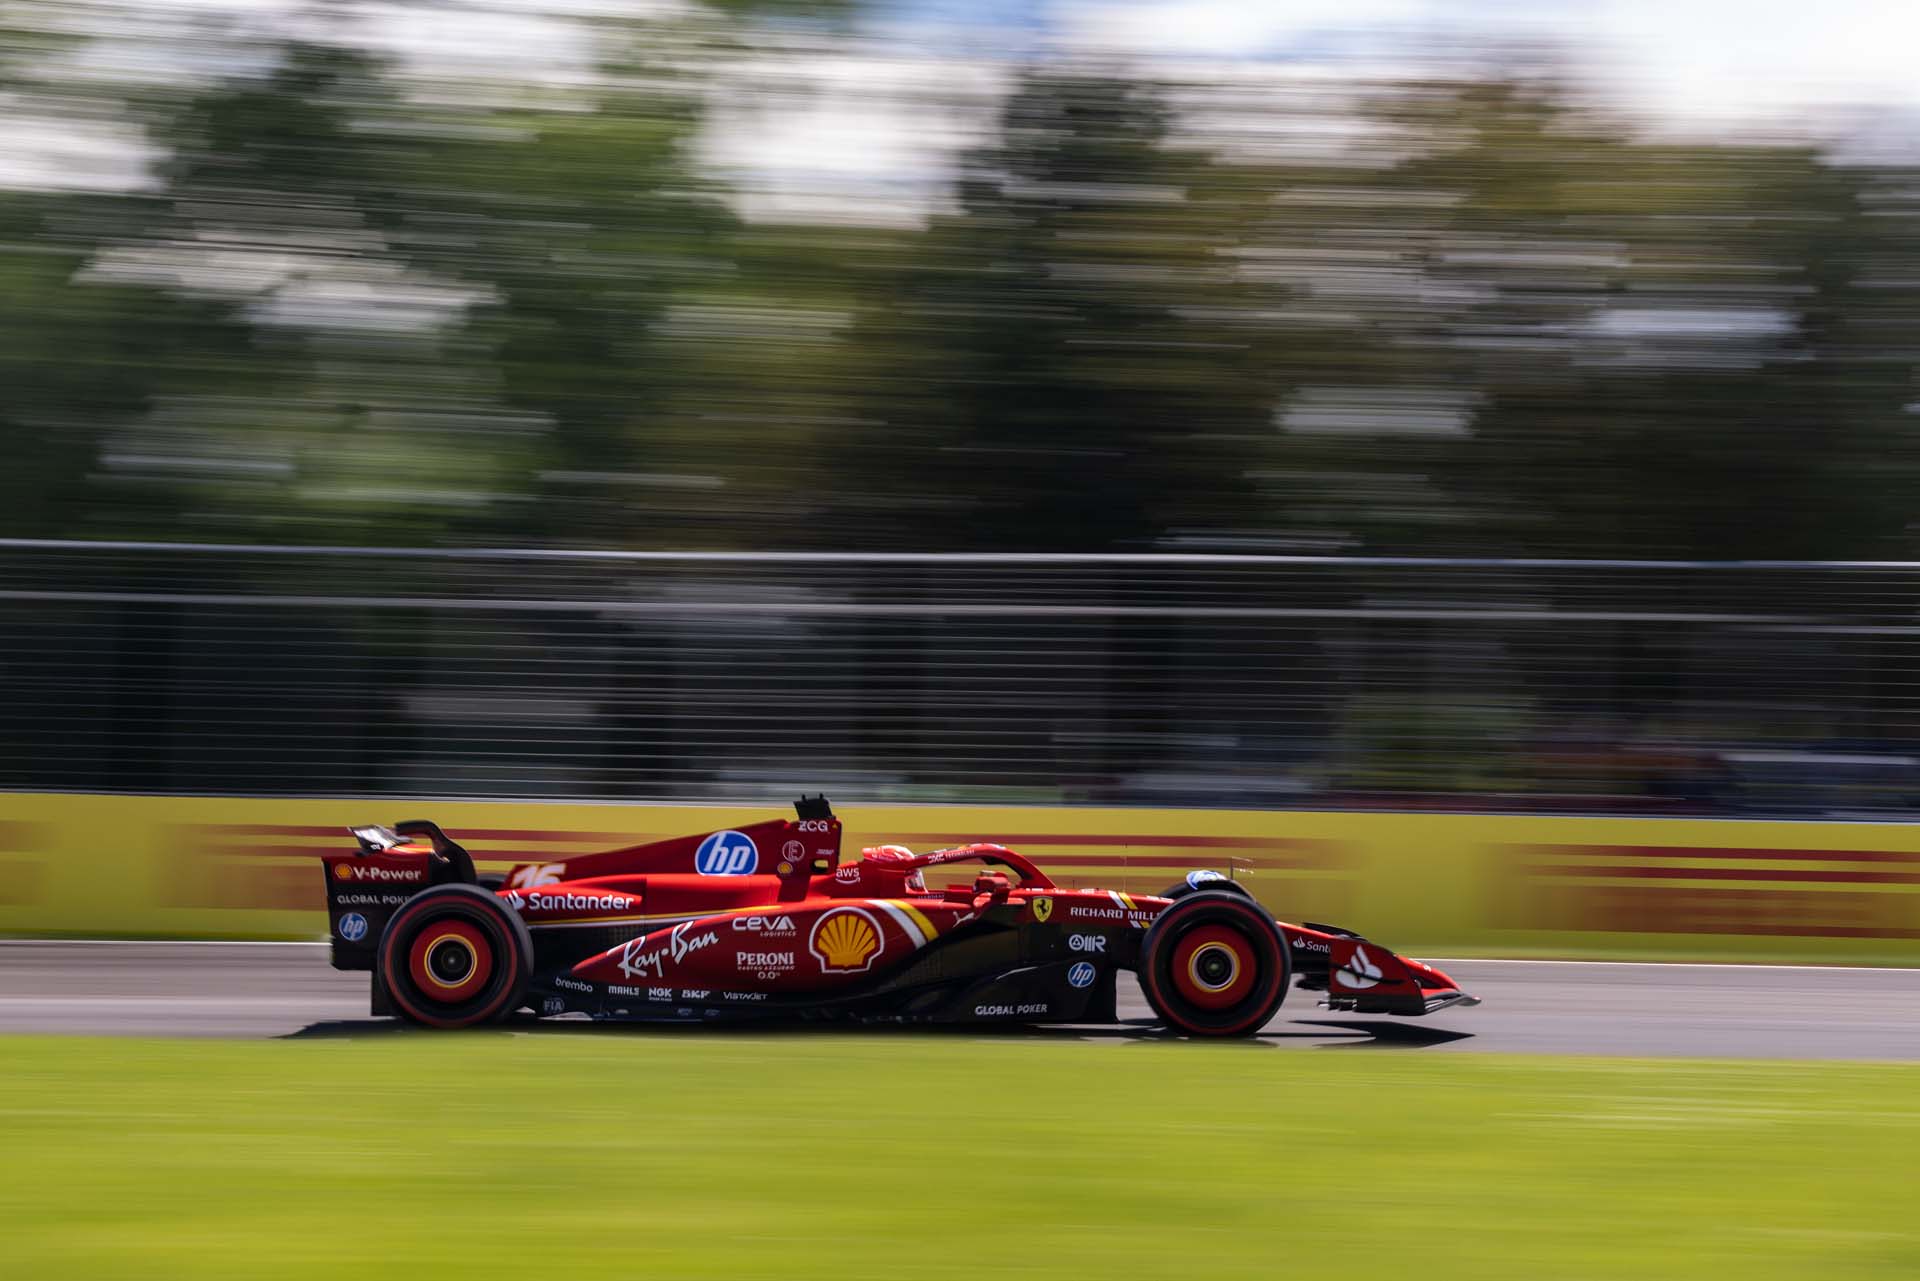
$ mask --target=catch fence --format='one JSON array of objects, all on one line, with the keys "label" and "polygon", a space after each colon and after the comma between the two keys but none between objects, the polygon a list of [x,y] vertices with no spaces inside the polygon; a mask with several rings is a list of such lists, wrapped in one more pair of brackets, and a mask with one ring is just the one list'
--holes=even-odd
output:
[{"label": "catch fence", "polygon": [[206,794],[520,797],[768,803],[806,789],[853,801],[973,801],[1254,808],[1424,808],[1907,818],[1920,802],[1919,565],[1146,555],[724,554],[240,546],[0,539],[0,788]]}]

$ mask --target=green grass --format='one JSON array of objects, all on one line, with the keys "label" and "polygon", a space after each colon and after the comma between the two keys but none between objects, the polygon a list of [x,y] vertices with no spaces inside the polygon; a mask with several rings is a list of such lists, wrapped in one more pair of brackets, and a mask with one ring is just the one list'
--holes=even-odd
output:
[{"label": "green grass", "polygon": [[562,1032],[265,1042],[0,1038],[0,1274],[8,1278],[562,1278],[1128,1278],[1627,1278],[1911,1278],[1920,1274],[1920,1067],[1647,1062],[1177,1043],[1094,1044],[1026,1038]]}]

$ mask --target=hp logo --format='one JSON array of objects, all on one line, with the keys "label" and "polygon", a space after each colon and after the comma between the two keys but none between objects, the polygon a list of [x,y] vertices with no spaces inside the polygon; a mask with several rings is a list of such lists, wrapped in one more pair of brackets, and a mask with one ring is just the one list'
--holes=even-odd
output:
[{"label": "hp logo", "polygon": [[1072,964],[1067,973],[1067,981],[1072,988],[1079,989],[1088,988],[1096,979],[1096,969],[1091,963],[1083,961]]},{"label": "hp logo", "polygon": [[751,874],[757,870],[758,852],[751,838],[740,832],[730,830],[709,835],[698,847],[695,860],[697,873],[709,876],[737,876]]},{"label": "hp logo", "polygon": [[349,942],[357,942],[364,938],[368,931],[368,922],[362,914],[356,912],[346,914],[340,918],[337,929],[341,938]]}]

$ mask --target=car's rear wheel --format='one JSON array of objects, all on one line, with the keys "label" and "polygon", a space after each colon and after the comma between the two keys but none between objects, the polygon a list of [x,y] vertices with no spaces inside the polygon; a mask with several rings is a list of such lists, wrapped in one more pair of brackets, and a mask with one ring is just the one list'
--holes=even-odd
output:
[{"label": "car's rear wheel", "polygon": [[384,983],[393,1010],[408,1021],[438,1028],[471,1027],[496,1020],[522,1004],[532,970],[532,945],[526,926],[495,894],[472,884],[443,884],[417,893],[394,914],[383,931],[378,949],[379,980]]},{"label": "car's rear wheel", "polygon": [[1143,990],[1152,1008],[1174,1031],[1193,1036],[1241,1036],[1254,1034],[1270,1020],[1283,1001],[1291,975],[1289,953],[1271,917],[1258,904],[1238,893],[1207,889],[1186,895],[1160,914],[1143,943],[1139,973]]}]

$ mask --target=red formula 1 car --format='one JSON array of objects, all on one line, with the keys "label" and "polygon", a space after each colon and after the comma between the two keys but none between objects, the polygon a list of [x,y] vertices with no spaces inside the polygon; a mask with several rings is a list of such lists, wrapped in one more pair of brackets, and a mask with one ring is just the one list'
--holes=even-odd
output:
[{"label": "red formula 1 car", "polygon": [[[1331,1009],[1408,1016],[1476,1002],[1444,974],[1334,926],[1276,923],[1242,886],[1215,872],[1194,872],[1159,897],[1057,886],[1027,858],[1000,845],[978,844],[918,855],[895,845],[866,850],[859,862],[840,862],[841,825],[823,796],[798,801],[795,817],[515,868],[499,883],[477,876],[471,856],[430,821],[352,829],[360,849],[325,858],[334,967],[372,971],[372,1010],[438,1028],[477,1026],[527,1006],[542,1016],[575,1013],[616,1020],[691,1022],[770,1018],[964,1024],[1114,1022],[1118,973],[1134,971],[1151,1007],[1172,1030],[1195,1036],[1252,1035],[1272,1018],[1291,984],[1323,993]],[[927,874],[971,873],[965,881],[930,889]]]}]

